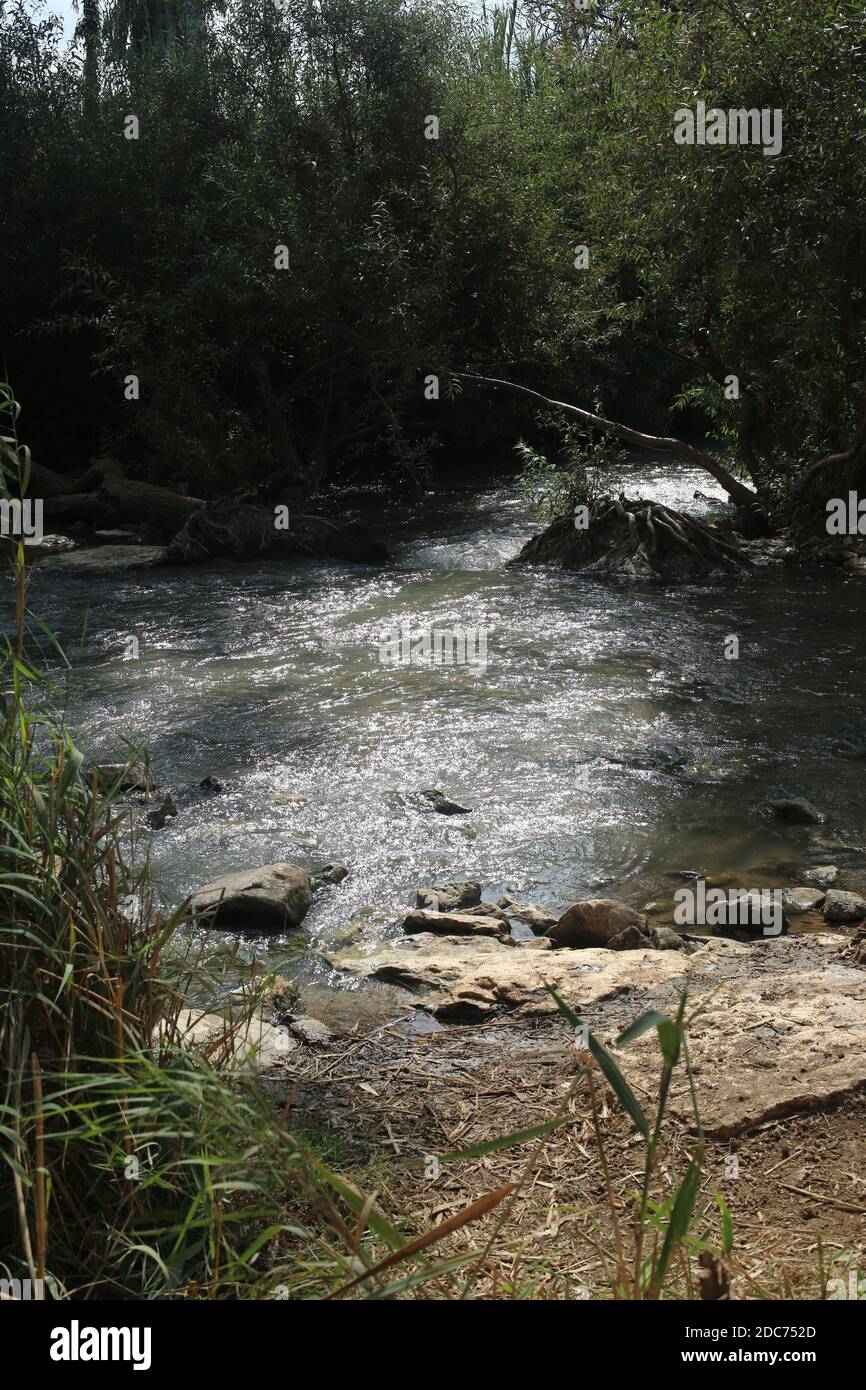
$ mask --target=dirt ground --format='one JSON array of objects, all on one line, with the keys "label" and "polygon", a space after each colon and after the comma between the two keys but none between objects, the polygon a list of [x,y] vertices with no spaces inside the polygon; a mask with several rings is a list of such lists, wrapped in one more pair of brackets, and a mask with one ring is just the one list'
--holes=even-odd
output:
[{"label": "dirt ground", "polygon": [[[268,1084],[289,1104],[289,1125],[328,1139],[342,1155],[341,1170],[367,1191],[374,1187],[379,1208],[410,1237],[429,1229],[503,1184],[518,1183],[518,1191],[479,1222],[446,1239],[436,1253],[478,1250],[474,1297],[611,1298],[616,1280],[616,1226],[628,1257],[632,1250],[636,1196],[643,1174],[643,1144],[598,1070],[593,1071],[597,1121],[572,1031],[560,1017],[525,1018],[514,1014],[472,1027],[453,1026],[417,1037],[394,1023],[323,1046],[298,1048],[284,1067],[269,1072]],[[859,1088],[819,1108],[766,1122],[732,1139],[704,1142],[699,1208],[707,1212],[695,1229],[716,1252],[721,1249],[718,1192],[730,1208],[734,1235],[732,1253],[725,1263],[732,1298],[822,1298],[827,1279],[866,1271],[866,1088]],[[664,1199],[701,1143],[684,1123],[667,1125],[653,1197]],[[539,1125],[564,1108],[571,1122],[539,1138],[481,1156],[447,1160],[443,1156]],[[683,1260],[674,1271],[666,1297],[700,1298],[695,1261]],[[453,1297],[444,1284],[425,1287],[424,1297]],[[646,1092],[638,1097],[651,1115],[654,1097]]]}]

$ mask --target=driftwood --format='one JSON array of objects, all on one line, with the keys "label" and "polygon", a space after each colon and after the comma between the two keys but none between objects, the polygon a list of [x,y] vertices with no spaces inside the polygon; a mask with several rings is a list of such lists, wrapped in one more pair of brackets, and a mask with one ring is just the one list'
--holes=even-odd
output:
[{"label": "driftwood", "polygon": [[276,508],[230,498],[213,503],[124,476],[110,459],[94,463],[80,479],[67,479],[38,464],[32,467],[28,495],[44,500],[46,530],[59,529],[81,523],[92,529],[129,526],[139,528],[168,543],[168,559],[175,563],[188,563],[209,558],[230,558],[245,561],[261,558],[312,555],[363,563],[385,563],[389,558],[386,548],[357,523],[301,513],[294,504],[295,492],[289,510],[290,528],[276,526]]},{"label": "driftwood", "polygon": [[539,401],[549,408],[559,410],[576,417],[585,425],[620,441],[639,447],[676,454],[703,468],[715,478],[737,506],[752,509],[758,504],[758,497],[754,491],[738,481],[720,461],[684,441],[671,437],[660,437],[646,434],[568,403],[549,398],[530,388],[505,380],[469,373],[455,373],[455,378],[487,386],[500,387],[525,394]]},{"label": "driftwood", "polygon": [[290,530],[276,527],[274,509],[250,504],[234,504],[202,508],[194,512],[170,542],[167,557],[172,563],[190,563],[210,558],[229,557],[239,561],[309,555],[316,555],[362,563],[385,563],[389,558],[386,548],[368,534],[364,527],[352,522],[337,522],[318,516],[292,514]]}]

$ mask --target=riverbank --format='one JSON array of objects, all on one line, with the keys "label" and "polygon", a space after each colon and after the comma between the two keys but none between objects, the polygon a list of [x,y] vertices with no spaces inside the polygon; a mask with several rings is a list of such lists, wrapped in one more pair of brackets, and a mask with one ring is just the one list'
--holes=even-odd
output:
[{"label": "riverbank", "polygon": [[[615,1035],[650,1007],[671,1014],[688,975],[687,1035],[701,1121],[699,1134],[685,1069],[677,1068],[653,1199],[662,1204],[693,1156],[701,1154],[700,1198],[706,1230],[718,1220],[717,1193],[732,1213],[733,1247],[725,1263],[733,1298],[821,1298],[827,1282],[863,1265],[866,1237],[863,1125],[866,1116],[866,973],[848,939],[824,934],[749,944],[711,940],[692,957],[661,952],[664,969],[655,973],[640,953],[609,953],[609,979],[597,951],[555,953],[591,957],[574,966],[573,989],[556,980],[596,1037],[611,1051],[639,1101],[650,1111],[658,1093],[660,1065],[653,1035],[616,1049]],[[340,1154],[342,1172],[367,1190],[374,1186],[389,1216],[410,1234],[430,1229],[506,1183],[521,1184],[506,1208],[493,1214],[473,1247],[486,1252],[478,1267],[477,1296],[610,1297],[616,1263],[614,1217],[631,1233],[641,1164],[640,1138],[598,1072],[595,1108],[580,1067],[589,1059],[551,1001],[530,1007],[415,1037],[399,1022],[290,1043],[288,1053],[272,1052],[262,1080],[290,1123]],[[564,1109],[570,1120],[561,1128],[502,1150],[476,1152],[508,1135],[540,1125]],[[696,1298],[700,1290],[680,1270],[670,1291]],[[439,1256],[467,1249],[463,1231],[436,1248]],[[469,1149],[468,1158],[441,1157]]]}]

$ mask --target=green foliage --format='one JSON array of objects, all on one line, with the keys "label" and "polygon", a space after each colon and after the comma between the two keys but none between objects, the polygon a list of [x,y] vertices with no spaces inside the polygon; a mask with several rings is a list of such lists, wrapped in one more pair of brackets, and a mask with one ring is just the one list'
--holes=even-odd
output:
[{"label": "green foliage", "polygon": [[[468,11],[452,0],[331,0],[229,1],[219,10],[119,2],[101,11],[89,0],[83,21],[86,67],[58,46],[58,29],[15,0],[0,20],[0,129],[8,193],[0,245],[0,309],[8,361],[36,419],[38,456],[73,466],[107,450],[156,480],[184,481],[202,495],[281,480],[313,488],[344,470],[384,464],[419,475],[435,447],[500,450],[527,428],[518,406],[424,397],[424,378],[471,366],[605,404],[606,413],[663,433],[667,418],[729,438],[754,482],[779,496],[808,462],[851,441],[864,369],[866,266],[861,225],[866,69],[861,0],[780,6],[775,2],[673,5],[662,0],[602,0],[587,13],[555,0]],[[701,100],[724,109],[782,109],[784,146],[776,158],[750,147],[676,145],[673,112]],[[126,375],[140,376],[141,400],[123,400]],[[128,114],[139,117],[140,139],[123,138]],[[274,269],[275,247],[286,246],[289,269]],[[589,247],[589,266],[575,268],[575,247]],[[439,139],[425,139],[428,116],[439,118]],[[728,376],[739,377],[739,399],[724,394]]]}]

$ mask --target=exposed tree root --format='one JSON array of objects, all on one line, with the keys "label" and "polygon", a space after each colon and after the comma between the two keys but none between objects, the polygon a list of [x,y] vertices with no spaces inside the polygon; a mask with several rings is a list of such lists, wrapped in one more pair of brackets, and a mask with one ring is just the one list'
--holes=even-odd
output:
[{"label": "exposed tree root", "polygon": [[589,509],[589,526],[581,529],[573,516],[560,518],[526,545],[514,563],[558,563],[567,568],[599,573],[616,573],[634,577],[689,580],[720,573],[741,573],[752,569],[752,562],[742,553],[734,539],[701,520],[672,509],[657,501],[629,500],[623,497],[602,499]]}]

